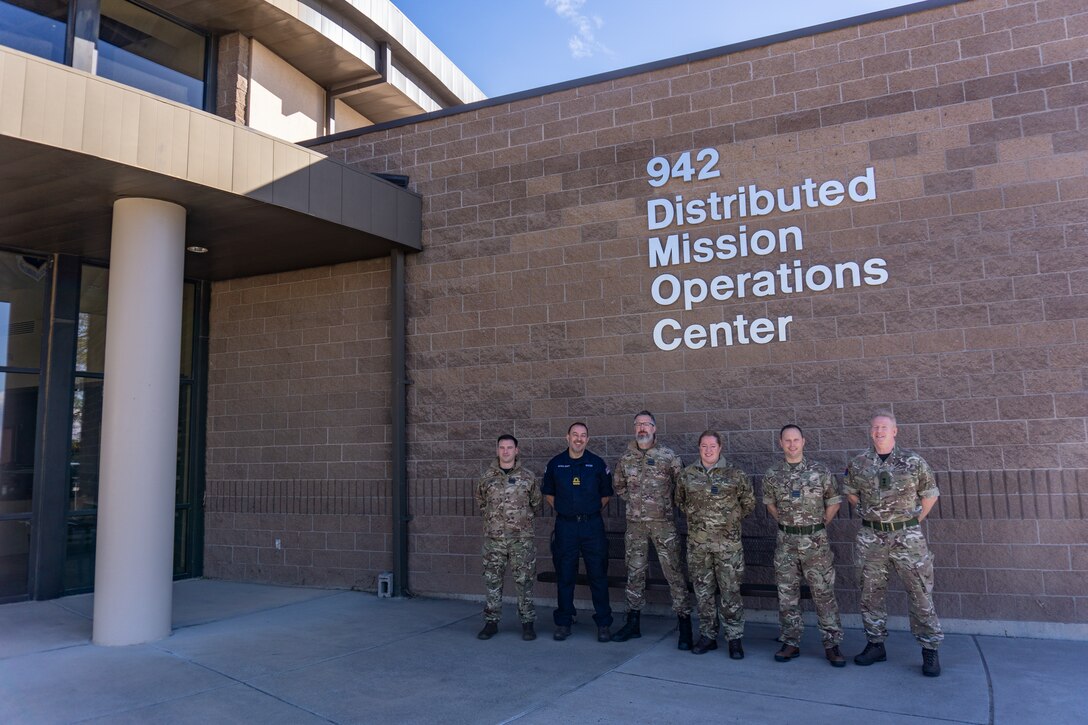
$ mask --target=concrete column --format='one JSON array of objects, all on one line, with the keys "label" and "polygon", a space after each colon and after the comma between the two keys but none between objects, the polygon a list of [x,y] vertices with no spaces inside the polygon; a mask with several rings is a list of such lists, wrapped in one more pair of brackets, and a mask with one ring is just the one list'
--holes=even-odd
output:
[{"label": "concrete column", "polygon": [[171,202],[129,197],[114,203],[109,278],[94,606],[93,642],[102,645],[128,645],[164,638],[171,631],[173,545],[185,229],[185,209]]}]

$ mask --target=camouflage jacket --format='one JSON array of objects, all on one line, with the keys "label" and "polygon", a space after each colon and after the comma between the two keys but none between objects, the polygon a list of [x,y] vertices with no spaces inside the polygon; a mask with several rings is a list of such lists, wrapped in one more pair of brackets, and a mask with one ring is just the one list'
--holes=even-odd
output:
[{"label": "camouflage jacket", "polygon": [[763,479],[763,502],[777,507],[779,523],[788,526],[810,526],[823,523],[825,508],[841,502],[842,498],[828,468],[821,463],[805,458],[794,468],[782,458],[767,470]]},{"label": "camouflage jacket", "polygon": [[669,448],[656,444],[648,450],[641,450],[633,440],[620,458],[613,473],[613,490],[626,501],[626,519],[633,521],[672,521],[674,517],[673,500],[676,482],[683,468],[681,459]]},{"label": "camouflage jacket", "polygon": [[752,485],[747,474],[721,457],[718,462],[707,471],[700,461],[683,469],[676,490],[676,504],[687,517],[689,542],[702,543],[723,538],[740,540],[742,519],[755,509],[755,499]]},{"label": "camouflage jacket", "polygon": [[484,518],[484,536],[492,538],[530,538],[534,536],[533,518],[535,509],[541,505],[542,497],[538,481],[533,473],[521,467],[519,460],[511,471],[502,471],[497,458],[478,481],[475,491],[476,502]]},{"label": "camouflage jacket", "polygon": [[921,499],[938,497],[939,493],[932,469],[922,457],[897,445],[883,463],[872,446],[868,451],[853,458],[848,465],[844,493],[859,496],[859,513],[863,519],[888,523],[909,519],[918,515],[921,510]]}]

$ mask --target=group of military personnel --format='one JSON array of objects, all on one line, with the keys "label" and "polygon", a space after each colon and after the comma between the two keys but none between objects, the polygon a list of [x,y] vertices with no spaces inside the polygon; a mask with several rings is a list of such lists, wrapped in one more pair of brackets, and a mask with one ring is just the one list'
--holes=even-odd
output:
[{"label": "group of military personnel", "polygon": [[[718,431],[706,430],[699,437],[699,460],[685,468],[675,452],[657,442],[655,417],[645,409],[634,417],[634,436],[612,472],[602,459],[587,449],[589,430],[583,422],[572,423],[567,432],[567,449],[550,460],[541,482],[520,464],[517,439],[507,433],[498,437],[496,459],[476,484],[475,496],[484,519],[483,575],[487,593],[480,640],[496,635],[502,607],[503,581],[508,565],[515,581],[523,640],[536,639],[532,591],[536,561],[533,519],[543,497],[555,511],[552,554],[557,584],[554,640],[568,639],[575,616],[574,597],[579,558],[584,562],[599,642],[621,642],[641,636],[641,611],[644,607],[650,543],[655,548],[678,621],[678,648],[700,655],[718,648],[719,631],[724,631],[730,659],[743,659],[744,608],[740,588],[745,569],[740,524],[755,508],[755,494],[748,474],[722,456],[723,440]],[[911,631],[922,647],[923,675],[940,675],[937,649],[943,637],[933,604],[933,560],[920,526],[936,502],[939,493],[932,470],[922,457],[897,445],[895,416],[882,410],[870,419],[870,448],[848,462],[843,492],[862,517],[856,541],[856,557],[861,579],[860,607],[868,644],[853,660],[862,667],[886,660],[887,615],[885,597],[889,568],[895,568],[908,594]],[[800,603],[802,579],[811,591],[826,658],[834,668],[847,664],[840,650],[843,634],[835,593],[835,568],[826,528],[839,512],[842,498],[828,467],[805,456],[803,431],[797,424],[786,424],[778,434],[783,456],[764,473],[762,502],[778,527],[774,563],[780,611],[781,647],[773,657],[783,663],[799,656],[803,622]],[[626,614],[624,624],[614,633],[607,578],[608,543],[601,512],[614,494],[625,499]],[[699,639],[693,642],[692,603],[682,564],[676,510],[687,520],[687,564],[699,620]]]}]

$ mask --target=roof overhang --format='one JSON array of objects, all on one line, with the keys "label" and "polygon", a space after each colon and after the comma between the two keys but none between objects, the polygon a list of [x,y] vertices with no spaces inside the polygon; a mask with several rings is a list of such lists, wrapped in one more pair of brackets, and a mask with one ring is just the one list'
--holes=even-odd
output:
[{"label": "roof overhang", "polygon": [[187,255],[186,274],[197,279],[220,280],[386,256],[393,250],[421,250],[421,197],[379,178],[347,168],[322,155],[197,110],[60,65],[0,47],[0,238],[0,245],[28,252],[73,254],[107,261],[109,254],[113,203],[119,198],[136,196],[169,200],[187,208],[186,244],[208,248],[208,254]]},{"label": "roof overhang", "polygon": [[[340,99],[376,124],[459,104],[479,101],[485,97],[481,90],[389,0],[183,0],[148,0],[152,5],[185,22],[217,34],[239,32],[260,42],[316,83],[328,89],[369,80],[375,83],[361,92]],[[391,47],[394,69],[381,73],[381,44]]]}]

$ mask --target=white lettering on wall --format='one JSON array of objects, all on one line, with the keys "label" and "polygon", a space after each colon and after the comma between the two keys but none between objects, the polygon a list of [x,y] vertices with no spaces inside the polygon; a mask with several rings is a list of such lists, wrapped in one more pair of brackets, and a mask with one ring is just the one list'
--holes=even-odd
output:
[{"label": "white lettering on wall", "polygon": [[[752,272],[696,274],[659,273],[651,283],[651,299],[663,308],[680,303],[689,312],[703,303],[759,299],[825,291],[880,286],[889,280],[886,260],[878,257],[808,265],[798,257],[774,264],[773,257],[800,254],[804,249],[803,231],[797,224],[771,229],[746,220],[766,216],[877,200],[877,187],[874,166],[847,180],[806,178],[791,186],[769,189],[753,183],[691,197],[680,194],[651,198],[646,203],[647,231],[659,232],[648,237],[648,264],[651,269],[711,264],[746,258],[768,258],[769,267]],[[751,319],[739,314],[734,319],[706,325],[682,323],[673,317],[657,321],[652,334],[655,347],[665,351],[786,341],[792,316]],[[673,180],[685,182],[721,178],[721,173],[715,167],[720,157],[716,149],[703,149],[697,152],[684,152],[674,160],[661,156],[652,158],[646,165],[649,186],[659,188]],[[736,224],[728,229],[696,229],[716,223]]]}]

